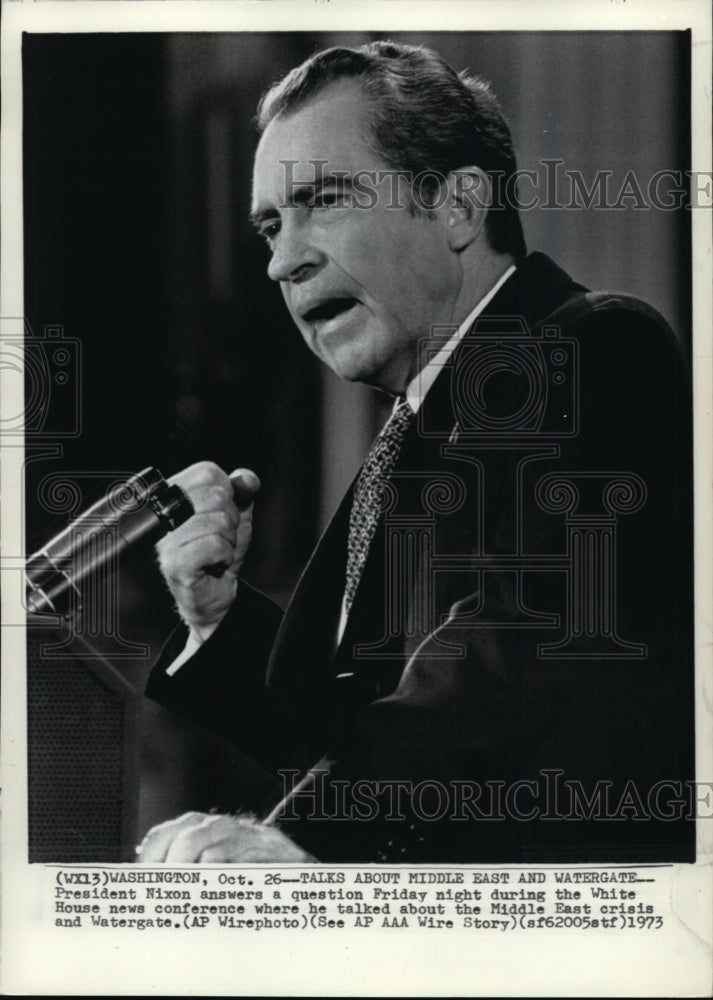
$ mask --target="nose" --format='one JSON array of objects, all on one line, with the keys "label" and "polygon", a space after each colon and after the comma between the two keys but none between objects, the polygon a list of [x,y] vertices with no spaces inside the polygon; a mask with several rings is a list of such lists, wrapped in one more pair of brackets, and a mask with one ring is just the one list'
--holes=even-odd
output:
[{"label": "nose", "polygon": [[309,237],[306,226],[299,219],[290,217],[289,213],[285,213],[267,271],[269,277],[274,281],[298,283],[306,278],[323,263],[323,254]]}]

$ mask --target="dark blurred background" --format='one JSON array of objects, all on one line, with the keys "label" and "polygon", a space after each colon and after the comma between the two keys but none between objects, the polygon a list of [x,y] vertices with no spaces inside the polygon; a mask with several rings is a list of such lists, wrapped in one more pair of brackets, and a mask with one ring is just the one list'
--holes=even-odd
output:
[{"label": "dark blurred background", "polygon": [[[69,360],[80,420],[73,434],[66,417],[52,410],[27,451],[27,551],[33,551],[117,477],[153,464],[168,475],[197,460],[213,459],[229,471],[240,464],[256,469],[262,481],[253,548],[244,575],[284,604],[321,529],[362,459],[389,404],[366,388],[340,383],[306,350],[288,318],[278,290],[266,277],[267,253],[247,222],[255,133],[251,118],[264,88],[318,48],[386,37],[375,33],[128,34],[26,35],[23,44],[24,109],[25,314],[36,339],[54,324],[78,347]],[[659,170],[685,170],[689,164],[688,34],[682,33],[446,33],[392,33],[395,39],[434,46],[458,69],[468,68],[490,79],[512,127],[520,167],[541,173],[543,159],[564,161],[561,170],[579,170],[590,185],[597,171],[610,171],[614,196],[631,169],[643,186]],[[618,210],[536,209],[523,214],[529,249],[542,249],[588,287],[625,290],[647,299],[663,313],[687,346],[690,335],[690,241],[687,212],[634,208],[631,198]],[[210,807],[205,752],[169,715],[144,702],[139,831],[189,806]],[[122,567],[117,594],[119,623],[103,651],[134,688],[142,689],[151,661],[173,625],[173,610],[149,554]],[[51,478],[80,484],[70,503],[47,502]],[[61,454],[44,454],[46,444],[61,444]]]}]

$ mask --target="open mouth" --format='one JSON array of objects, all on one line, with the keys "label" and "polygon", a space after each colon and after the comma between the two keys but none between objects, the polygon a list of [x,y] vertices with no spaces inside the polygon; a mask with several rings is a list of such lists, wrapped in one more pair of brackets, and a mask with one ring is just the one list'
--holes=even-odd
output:
[{"label": "open mouth", "polygon": [[336,298],[327,300],[307,311],[302,318],[309,323],[316,323],[329,321],[347,312],[357,304],[357,300],[350,297]]}]

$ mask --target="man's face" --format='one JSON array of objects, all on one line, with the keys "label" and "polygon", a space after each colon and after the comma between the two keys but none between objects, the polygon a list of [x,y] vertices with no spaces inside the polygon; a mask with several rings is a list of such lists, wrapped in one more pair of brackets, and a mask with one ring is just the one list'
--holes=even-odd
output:
[{"label": "man's face", "polygon": [[393,176],[365,181],[372,193],[355,190],[353,180],[364,172],[389,172],[389,167],[367,146],[369,106],[357,82],[345,81],[331,86],[292,114],[275,117],[263,134],[255,157],[252,214],[272,253],[268,274],[280,284],[288,309],[310,349],[344,379],[363,381],[394,393],[402,392],[417,372],[418,342],[428,336],[432,324],[450,324],[462,279],[460,263],[448,245],[445,210],[430,216],[410,210],[404,184],[399,188]]}]

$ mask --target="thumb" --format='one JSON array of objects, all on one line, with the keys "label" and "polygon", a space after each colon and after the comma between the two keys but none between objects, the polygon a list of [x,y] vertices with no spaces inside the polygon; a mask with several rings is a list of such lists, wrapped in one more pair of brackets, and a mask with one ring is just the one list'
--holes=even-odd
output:
[{"label": "thumb", "polygon": [[245,509],[251,504],[254,496],[259,490],[261,485],[258,477],[252,470],[241,468],[232,472],[229,477],[233,486],[234,494],[234,499],[239,509]]}]

